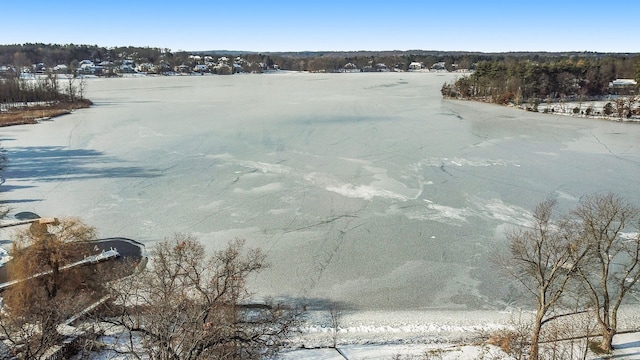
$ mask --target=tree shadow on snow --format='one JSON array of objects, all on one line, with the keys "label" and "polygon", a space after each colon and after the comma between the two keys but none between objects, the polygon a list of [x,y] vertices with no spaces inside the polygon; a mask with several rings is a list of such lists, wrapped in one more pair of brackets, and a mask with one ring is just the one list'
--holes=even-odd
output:
[{"label": "tree shadow on snow", "polygon": [[[22,199],[16,200],[12,199],[6,200],[2,199],[4,200],[0,200],[0,205],[5,205],[18,204],[36,202],[43,200],[41,199]],[[5,187],[0,187],[0,192],[4,192],[7,190],[3,188]]]},{"label": "tree shadow on snow", "polygon": [[615,344],[614,347],[616,350],[621,349],[636,348],[640,348],[640,341],[633,341],[631,342],[619,344]]},{"label": "tree shadow on snow", "polygon": [[20,185],[9,185],[1,184],[0,188],[0,192],[6,192],[21,189],[31,188],[34,186],[24,185],[26,186]]},{"label": "tree shadow on snow", "polygon": [[[636,358],[636,356],[640,355],[640,351],[633,351],[635,352],[630,352],[619,354],[607,355],[597,359],[627,359]],[[618,344],[613,345],[614,351],[618,350],[631,349],[640,349],[640,341],[629,341],[629,342]]]},{"label": "tree shadow on snow", "polygon": [[630,353],[611,355],[607,355],[600,358],[596,358],[595,360],[602,359],[635,359],[635,356],[640,355],[640,352],[633,352],[635,353]]},{"label": "tree shadow on snow", "polygon": [[[5,199],[3,196],[0,200],[0,206],[9,206],[12,204],[27,203],[40,201],[42,199]],[[0,193],[10,192],[14,190],[30,188],[34,186],[28,186],[8,185],[0,184]]]},{"label": "tree shadow on snow", "polygon": [[[4,170],[4,178],[15,180],[26,180],[42,182],[80,180],[104,178],[151,178],[161,175],[159,170],[140,167],[123,165],[123,161],[117,158],[105,155],[100,151],[84,149],[69,149],[64,147],[44,146],[10,148],[6,153],[7,159]],[[5,188],[4,190],[12,191]]]}]

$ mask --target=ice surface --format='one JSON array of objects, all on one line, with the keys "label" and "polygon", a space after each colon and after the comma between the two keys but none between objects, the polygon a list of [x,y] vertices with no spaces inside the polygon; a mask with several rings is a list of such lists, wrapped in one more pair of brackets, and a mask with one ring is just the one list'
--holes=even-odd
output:
[{"label": "ice surface", "polygon": [[235,237],[246,238],[249,245],[264,248],[272,267],[250,281],[257,296],[304,298],[310,301],[340,300],[360,309],[470,309],[499,308],[518,300],[514,290],[497,277],[486,255],[504,246],[504,230],[528,223],[530,209],[548,197],[558,198],[563,209],[573,205],[583,194],[612,190],[639,205],[640,128],[631,124],[532,113],[487,104],[442,100],[439,91],[443,81],[451,81],[458,75],[423,73],[347,74],[289,74],[277,75],[87,79],[87,95],[96,105],[39,125],[3,128],[1,141],[9,160],[1,190],[15,212],[32,211],[42,216],[78,216],[97,228],[102,237],[124,236],[145,242],[151,250],[156,242],[177,232],[194,233],[211,249],[219,249]]}]

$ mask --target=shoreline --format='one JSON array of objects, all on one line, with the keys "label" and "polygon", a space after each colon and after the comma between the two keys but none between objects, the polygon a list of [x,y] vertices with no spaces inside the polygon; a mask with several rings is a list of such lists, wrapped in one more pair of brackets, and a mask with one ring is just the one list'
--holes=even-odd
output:
[{"label": "shoreline", "polygon": [[[533,110],[529,104],[504,104],[488,101],[484,101],[480,99],[452,97],[443,97],[443,99],[473,102],[484,104],[490,104],[503,107],[511,108],[528,112],[549,115],[553,115],[566,116],[574,118],[595,119],[623,123],[635,123],[640,124],[640,115],[633,115],[627,118],[614,115],[602,115],[604,107],[607,103],[614,104],[614,100],[610,98],[609,99],[593,100],[579,102],[575,101],[542,103],[538,104],[538,110]],[[585,111],[590,108],[594,110],[601,109],[593,115],[586,115]],[[640,105],[636,105],[634,109],[636,112],[640,110]],[[574,112],[577,107],[578,111]]]},{"label": "shoreline", "polygon": [[20,125],[30,125],[35,124],[65,115],[71,114],[78,109],[83,109],[91,107],[94,104],[89,100],[85,99],[75,103],[60,103],[47,106],[40,105],[38,106],[29,106],[29,105],[11,108],[10,110],[0,111],[0,127],[4,127]]}]

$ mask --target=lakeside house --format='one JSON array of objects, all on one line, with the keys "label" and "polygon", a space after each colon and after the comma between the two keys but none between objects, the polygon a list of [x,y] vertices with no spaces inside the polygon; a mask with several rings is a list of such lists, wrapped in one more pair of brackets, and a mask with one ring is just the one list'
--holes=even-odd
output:
[{"label": "lakeside house", "polygon": [[64,64],[59,64],[55,66],[54,66],[52,70],[57,73],[67,73],[68,71],[68,66]]},{"label": "lakeside house", "polygon": [[136,66],[136,71],[142,73],[157,73],[159,68],[155,65],[151,63],[141,63]]},{"label": "lakeside house", "polygon": [[420,62],[411,62],[409,65],[409,70],[420,70],[424,68],[424,63]]},{"label": "lakeside house", "polygon": [[209,67],[205,64],[196,64],[193,69],[194,72],[201,72],[199,73],[209,72]]},{"label": "lakeside house", "polygon": [[446,71],[446,63],[443,61],[439,62],[438,62],[431,65],[430,70],[433,71]]},{"label": "lakeside house", "polygon": [[609,83],[609,88],[612,94],[619,95],[633,95],[638,93],[638,89],[637,82],[633,79],[617,79]]},{"label": "lakeside house", "polygon": [[338,71],[345,73],[361,72],[360,71],[356,64],[350,62],[346,64]]}]

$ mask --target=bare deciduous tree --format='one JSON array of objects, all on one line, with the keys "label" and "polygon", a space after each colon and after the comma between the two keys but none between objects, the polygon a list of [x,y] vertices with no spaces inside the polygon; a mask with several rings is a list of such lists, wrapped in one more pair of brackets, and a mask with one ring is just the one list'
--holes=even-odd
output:
[{"label": "bare deciduous tree", "polygon": [[621,96],[619,97],[618,97],[614,100],[615,108],[616,113],[619,118],[622,119],[624,118],[626,106],[625,105],[625,98]]},{"label": "bare deciduous tree", "polygon": [[330,329],[330,333],[332,342],[332,348],[337,348],[338,333],[342,324],[344,312],[346,308],[346,305],[340,302],[333,301],[328,303],[327,307],[328,315],[328,320]]},{"label": "bare deciduous tree", "polygon": [[[605,351],[610,351],[618,323],[618,311],[625,297],[640,279],[640,208],[633,206],[613,193],[588,195],[562,221],[551,222],[550,218],[553,207],[553,201],[544,202],[537,207],[534,213],[534,225],[531,229],[517,231],[508,235],[511,257],[507,259],[502,258],[501,263],[510,273],[532,293],[537,301],[537,312],[532,332],[531,359],[537,359],[538,345],[543,324],[558,319],[566,314],[547,315],[559,302],[561,298],[569,299],[570,295],[575,297],[574,313],[592,312],[595,316],[602,338],[600,346]],[[572,278],[576,286],[567,291]]]},{"label": "bare deciduous tree", "polygon": [[509,246],[510,254],[496,259],[503,267],[533,295],[536,301],[536,314],[532,327],[530,348],[529,352],[531,360],[537,360],[539,356],[539,345],[542,326],[547,322],[559,316],[549,316],[554,308],[560,303],[563,292],[570,280],[575,269],[586,253],[586,249],[576,236],[568,222],[552,220],[555,201],[547,200],[538,205],[533,214],[533,223],[529,229],[517,229],[507,235]]},{"label": "bare deciduous tree", "polygon": [[[259,249],[244,251],[244,241],[238,240],[231,242],[226,249],[207,256],[203,247],[195,238],[185,235],[177,235],[173,240],[160,243],[156,248],[146,271],[113,284],[111,288],[113,301],[110,305],[110,316],[104,320],[122,326],[131,334],[136,333],[142,336],[144,352],[150,359],[197,359],[206,358],[245,359],[258,358],[276,353],[295,329],[300,313],[285,306],[271,305],[250,306],[245,303],[249,298],[246,283],[248,277],[262,270],[265,266],[265,256]],[[135,356],[141,356],[140,350],[131,345],[130,353]]]},{"label": "bare deciduous tree", "polygon": [[637,233],[629,237],[623,237],[623,231],[629,226],[634,226],[637,231],[640,215],[640,210],[618,196],[611,193],[600,195],[594,195],[585,197],[573,212],[581,226],[580,232],[581,240],[589,249],[588,258],[576,269],[583,282],[591,299],[592,304],[597,311],[597,319],[602,335],[601,348],[607,352],[612,349],[612,340],[617,330],[617,313],[626,294],[633,288],[640,278],[640,237]]}]

